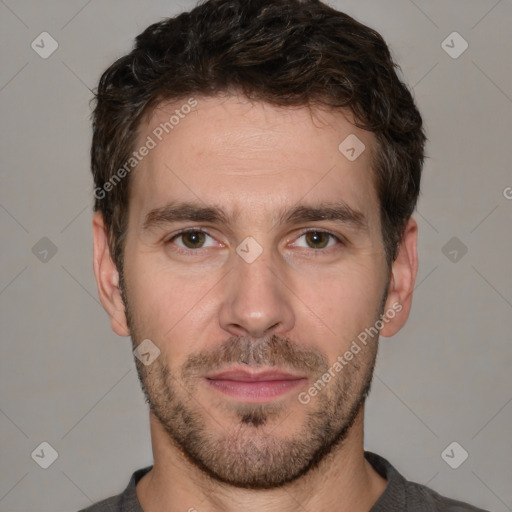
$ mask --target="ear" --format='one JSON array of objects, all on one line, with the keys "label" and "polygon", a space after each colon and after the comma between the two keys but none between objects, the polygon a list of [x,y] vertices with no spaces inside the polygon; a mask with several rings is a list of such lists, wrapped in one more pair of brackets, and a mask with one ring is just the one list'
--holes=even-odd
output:
[{"label": "ear", "polygon": [[119,287],[119,276],[117,268],[111,257],[108,244],[108,236],[101,212],[95,212],[93,216],[93,266],[100,300],[105,310],[110,317],[112,330],[120,336],[129,336],[130,332],[127,324],[124,305]]},{"label": "ear", "polygon": [[380,332],[381,336],[386,337],[390,337],[394,335],[401,329],[408,319],[412,303],[412,298],[417,275],[418,265],[417,243],[418,229],[416,221],[411,217],[406,226],[404,236],[397,257],[392,265],[391,271],[391,275],[384,314],[388,318],[384,320],[384,325]]}]

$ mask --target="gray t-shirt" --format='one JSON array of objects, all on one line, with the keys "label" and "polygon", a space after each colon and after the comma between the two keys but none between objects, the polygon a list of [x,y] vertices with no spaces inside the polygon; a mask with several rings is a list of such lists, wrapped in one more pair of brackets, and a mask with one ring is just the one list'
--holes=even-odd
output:
[{"label": "gray t-shirt", "polygon": [[[488,512],[465,503],[444,497],[423,485],[408,481],[384,458],[371,452],[365,452],[365,457],[379,474],[388,480],[386,488],[369,512]],[[78,512],[144,512],[137,498],[136,491],[137,482],[154,466],[148,466],[134,472],[127,487],[122,494],[103,500]]]}]

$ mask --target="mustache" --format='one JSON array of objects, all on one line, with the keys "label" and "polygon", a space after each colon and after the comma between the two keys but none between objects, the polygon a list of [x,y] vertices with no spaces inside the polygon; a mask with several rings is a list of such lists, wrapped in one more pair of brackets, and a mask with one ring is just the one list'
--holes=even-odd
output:
[{"label": "mustache", "polygon": [[182,377],[186,378],[202,374],[207,372],[220,370],[226,366],[239,363],[254,367],[263,366],[285,368],[291,370],[296,370],[308,374],[325,373],[328,368],[328,361],[326,356],[318,351],[302,348],[287,337],[273,334],[267,337],[257,339],[237,336],[232,337],[214,349],[195,354],[189,356],[182,368]]}]

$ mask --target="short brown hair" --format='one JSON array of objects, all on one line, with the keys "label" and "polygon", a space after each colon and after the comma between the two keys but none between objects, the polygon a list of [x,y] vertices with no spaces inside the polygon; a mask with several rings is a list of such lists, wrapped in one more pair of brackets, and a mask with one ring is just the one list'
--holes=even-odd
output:
[{"label": "short brown hair", "polygon": [[376,31],[317,0],[211,0],[202,2],[193,10],[151,25],[136,38],[134,49],[111,65],[101,77],[94,100],[91,164],[96,188],[94,210],[102,213],[108,231],[110,254],[122,273],[124,242],[128,221],[129,177],[121,180],[104,193],[119,167],[129,159],[134,147],[142,118],[161,102],[184,99],[194,95],[213,96],[223,93],[241,93],[250,99],[280,106],[320,106],[332,109],[350,109],[358,126],[374,133],[377,143],[372,166],[376,191],[379,199],[382,233],[388,266],[394,261],[408,220],[414,210],[419,193],[426,138],[422,126],[422,120],[410,92],[396,74],[396,65],[384,40]]}]

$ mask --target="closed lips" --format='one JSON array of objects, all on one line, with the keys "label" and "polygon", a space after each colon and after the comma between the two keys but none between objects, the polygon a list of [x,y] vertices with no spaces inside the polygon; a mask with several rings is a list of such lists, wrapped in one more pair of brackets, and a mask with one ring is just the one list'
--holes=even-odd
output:
[{"label": "closed lips", "polygon": [[257,373],[238,370],[229,370],[213,374],[207,375],[205,378],[209,380],[225,380],[245,382],[261,382],[276,381],[297,380],[305,378],[303,375],[295,375],[282,371],[266,371]]}]

